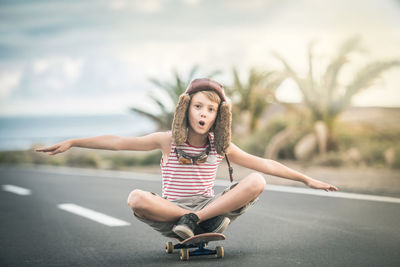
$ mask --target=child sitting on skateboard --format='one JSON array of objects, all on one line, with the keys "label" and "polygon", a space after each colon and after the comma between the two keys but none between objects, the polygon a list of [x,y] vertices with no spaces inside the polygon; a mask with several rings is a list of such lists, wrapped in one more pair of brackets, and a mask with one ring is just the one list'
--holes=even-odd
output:
[{"label": "child sitting on skateboard", "polygon": [[[36,150],[42,152],[48,152],[51,156],[65,151],[72,147],[81,147],[98,149],[147,151],[158,149],[162,151],[161,167],[162,177],[162,196],[137,189],[133,190],[128,197],[128,204],[136,217],[164,235],[182,240],[197,234],[211,232],[222,233],[232,221],[245,212],[248,207],[257,201],[259,195],[264,191],[266,184],[265,179],[259,172],[302,182],[312,188],[328,191],[338,191],[335,186],[316,180],[289,168],[273,160],[261,158],[247,153],[231,142],[231,110],[223,89],[222,85],[210,79],[194,79],[180,97],[175,112],[171,131],[154,133],[140,137],[123,137],[107,135],[88,138],[66,140],[50,147]],[[257,171],[233,184],[218,195],[214,195],[213,189],[217,168],[225,156],[229,166],[229,161],[250,169]]]}]

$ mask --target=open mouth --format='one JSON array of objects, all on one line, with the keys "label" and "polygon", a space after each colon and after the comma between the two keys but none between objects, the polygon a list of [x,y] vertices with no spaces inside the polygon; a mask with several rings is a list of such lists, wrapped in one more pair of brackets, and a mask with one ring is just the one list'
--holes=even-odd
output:
[{"label": "open mouth", "polygon": [[205,124],[205,122],[203,121],[199,121],[199,124],[202,126],[206,125]]}]

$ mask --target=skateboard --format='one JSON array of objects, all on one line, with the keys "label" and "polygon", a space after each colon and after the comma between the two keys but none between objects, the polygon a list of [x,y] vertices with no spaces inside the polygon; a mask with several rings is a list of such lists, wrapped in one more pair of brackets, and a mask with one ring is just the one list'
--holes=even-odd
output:
[{"label": "skateboard", "polygon": [[[174,249],[180,249],[180,260],[185,261],[189,260],[189,256],[214,255],[218,258],[224,258],[224,250],[222,246],[216,246],[215,249],[207,249],[208,242],[215,241],[225,240],[225,235],[218,233],[206,233],[204,234],[200,234],[186,239],[174,245],[172,242],[166,242],[166,253],[170,254],[173,253]],[[198,248],[194,250],[188,250],[192,248]]]}]

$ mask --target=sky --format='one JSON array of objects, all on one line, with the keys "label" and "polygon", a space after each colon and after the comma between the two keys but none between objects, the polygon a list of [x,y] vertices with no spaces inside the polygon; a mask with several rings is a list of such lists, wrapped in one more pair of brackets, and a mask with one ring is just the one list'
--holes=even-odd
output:
[{"label": "sky", "polygon": [[[244,81],[252,67],[262,70],[279,70],[283,67],[272,55],[273,50],[286,58],[300,74],[307,73],[307,45],[315,40],[315,72],[322,73],[330,59],[334,57],[341,42],[353,36],[360,36],[362,51],[351,56],[350,63],[340,80],[344,84],[352,78],[360,67],[374,60],[400,59],[400,1],[396,0],[247,0],[150,0],[144,1],[110,0],[64,0],[8,1],[0,0],[0,116],[96,114],[116,114],[127,113],[132,106],[152,110],[147,97],[158,88],[148,80],[153,77],[161,81],[173,81],[174,70],[186,78],[194,65],[201,66],[195,77],[201,77],[216,70],[222,72],[213,78],[228,86],[232,81],[232,69],[236,67]],[[400,106],[400,67],[384,73],[371,88],[356,96],[353,100],[355,106]],[[301,102],[301,95],[293,82],[285,81],[277,91],[278,100],[290,102]]]}]

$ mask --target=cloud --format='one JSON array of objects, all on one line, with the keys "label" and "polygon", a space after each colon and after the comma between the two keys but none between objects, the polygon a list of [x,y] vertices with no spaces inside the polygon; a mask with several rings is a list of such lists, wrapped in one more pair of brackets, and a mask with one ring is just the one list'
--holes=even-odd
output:
[{"label": "cloud", "polygon": [[[94,108],[103,113],[126,109],[148,91],[151,86],[146,77],[140,70],[140,66],[136,69],[122,61],[105,56],[101,57],[68,57],[64,56],[54,57],[43,57],[19,66],[20,72],[3,71],[0,76],[1,99],[0,114],[5,115],[27,113],[31,114],[60,113],[93,113]],[[71,102],[75,108],[71,111]]]},{"label": "cloud", "polygon": [[189,6],[194,6],[198,5],[201,1],[202,0],[183,0],[183,3]]},{"label": "cloud", "polygon": [[112,9],[116,10],[120,10],[126,7],[127,5],[127,1],[123,0],[113,0],[109,1],[109,7]]},{"label": "cloud", "polygon": [[79,80],[81,76],[84,65],[84,59],[80,57],[74,58],[63,56],[57,56],[53,57],[44,57],[37,59],[30,63],[28,68],[23,75],[23,83],[19,90],[21,98],[24,93],[31,97],[40,96],[44,94],[48,94],[52,95],[52,92],[56,93],[70,91]]},{"label": "cloud", "polygon": [[139,13],[150,14],[159,12],[163,8],[164,0],[155,0],[137,1],[115,0],[109,2],[109,7],[113,10],[118,10],[122,11],[129,10],[138,11]]},{"label": "cloud", "polygon": [[3,71],[5,72],[0,73],[0,100],[7,99],[11,94],[17,87],[20,82],[22,72],[20,71]]},{"label": "cloud", "polygon": [[67,95],[57,98],[53,98],[53,102],[48,100],[49,99],[33,98],[17,99],[12,102],[7,101],[0,105],[0,113],[2,116],[13,115],[60,115],[103,114],[118,114],[129,113],[129,107],[133,106],[133,105],[149,109],[148,101],[145,91],[139,92],[110,92],[103,94],[89,96],[85,95],[81,96],[77,95]]},{"label": "cloud", "polygon": [[147,0],[145,1],[135,1],[135,7],[140,11],[144,13],[154,13],[158,12],[162,9],[164,0]]},{"label": "cloud", "polygon": [[62,77],[65,82],[70,83],[74,83],[79,77],[81,73],[84,62],[82,58],[58,57],[52,57],[48,58],[42,58],[34,60],[32,64],[33,73],[36,75],[39,75],[49,71],[52,69],[59,69]]},{"label": "cloud", "polygon": [[[316,49],[317,69],[324,69],[324,64],[337,52],[338,44],[357,30],[363,37],[363,43],[371,52],[371,58],[399,58],[400,34],[400,8],[391,1],[368,0],[334,1],[299,0],[298,2],[273,0],[234,1],[166,0],[136,1],[121,0],[96,2],[83,0],[75,3],[65,1],[59,2],[45,1],[16,4],[11,1],[0,4],[1,13],[0,22],[4,29],[0,43],[0,95],[2,102],[9,102],[10,110],[16,111],[17,107],[29,113],[27,107],[35,107],[22,101],[40,101],[59,102],[58,107],[69,111],[69,105],[59,99],[91,99],[95,97],[104,97],[106,103],[112,94],[124,96],[129,93],[139,94],[154,88],[147,78],[155,77],[163,81],[173,81],[173,69],[186,77],[192,66],[198,63],[205,74],[217,69],[223,71],[221,82],[229,83],[232,79],[232,67],[236,66],[245,78],[251,67],[273,68],[278,69],[283,66],[269,54],[273,49],[284,56],[300,75],[306,73],[307,67],[306,47],[311,39],[318,38],[318,45]],[[384,76],[388,83],[379,86],[391,88],[381,96],[400,104],[393,93],[399,83],[398,72],[391,72]],[[290,83],[281,88],[280,98],[293,97]],[[115,104],[123,103],[115,100]],[[85,101],[79,101],[83,106]]]}]

